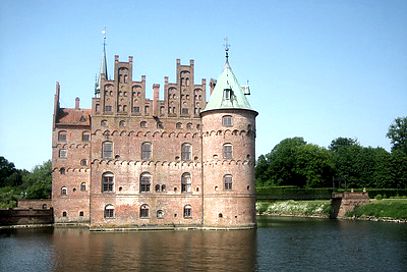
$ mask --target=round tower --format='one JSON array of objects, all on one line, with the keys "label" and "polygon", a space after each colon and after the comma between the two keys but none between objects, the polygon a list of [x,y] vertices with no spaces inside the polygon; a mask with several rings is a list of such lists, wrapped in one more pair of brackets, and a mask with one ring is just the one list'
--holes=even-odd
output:
[{"label": "round tower", "polygon": [[256,223],[255,201],[256,201],[254,169],[255,155],[255,119],[258,113],[252,109],[246,97],[249,93],[248,87],[241,87],[232,71],[227,58],[223,71],[217,81],[208,103],[201,113],[202,120],[203,192],[203,221],[205,227],[226,228],[237,228],[254,227]]}]

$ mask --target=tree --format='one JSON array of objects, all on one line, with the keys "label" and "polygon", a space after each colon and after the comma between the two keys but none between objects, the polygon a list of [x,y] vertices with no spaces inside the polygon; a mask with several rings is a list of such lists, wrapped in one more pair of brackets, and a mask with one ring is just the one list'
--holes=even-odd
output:
[{"label": "tree", "polygon": [[399,117],[394,120],[394,121],[390,126],[387,134],[386,135],[391,141],[392,147],[392,151],[397,150],[399,150],[407,154],[407,117]]},{"label": "tree", "polygon": [[32,172],[27,174],[23,176],[23,182],[22,186],[24,191],[24,197],[29,199],[33,199],[50,198],[51,192],[52,183],[51,168],[51,161],[49,160],[40,165],[37,165],[32,171]]},{"label": "tree", "polygon": [[328,148],[332,151],[335,152],[339,150],[340,148],[352,146],[358,146],[359,144],[357,140],[357,139],[348,138],[342,137],[338,137],[332,141]]},{"label": "tree", "polygon": [[303,187],[318,187],[330,185],[332,180],[333,170],[333,163],[329,151],[316,145],[306,143],[303,138],[299,137],[285,139],[275,146],[272,151],[268,154],[260,156],[256,168],[256,176],[259,184],[284,185],[293,185]]},{"label": "tree", "polygon": [[0,187],[11,186],[16,186],[20,185],[22,181],[21,179],[21,175],[20,170],[16,169],[14,165],[14,163],[10,162],[6,159],[4,157],[0,156]]}]

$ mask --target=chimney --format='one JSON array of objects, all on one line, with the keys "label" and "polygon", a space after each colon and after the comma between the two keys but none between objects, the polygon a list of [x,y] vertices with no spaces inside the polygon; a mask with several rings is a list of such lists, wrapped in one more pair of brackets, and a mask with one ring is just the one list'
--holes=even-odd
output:
[{"label": "chimney", "polygon": [[75,102],[75,108],[76,110],[80,109],[80,101],[79,97],[76,97]]},{"label": "chimney", "polygon": [[153,114],[154,116],[158,116],[159,112],[158,104],[159,100],[159,91],[160,85],[158,84],[153,84]]}]

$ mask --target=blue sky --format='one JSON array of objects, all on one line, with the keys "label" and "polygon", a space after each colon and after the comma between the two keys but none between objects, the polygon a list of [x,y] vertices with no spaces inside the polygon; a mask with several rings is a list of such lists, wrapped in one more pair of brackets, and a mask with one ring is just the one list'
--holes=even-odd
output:
[{"label": "blue sky", "polygon": [[114,55],[118,54],[123,61],[130,55],[134,57],[134,78],[138,79],[143,74],[147,75],[148,97],[153,83],[163,84],[163,77],[168,75],[171,81],[175,81],[175,59],[180,58],[183,64],[195,59],[195,80],[217,78],[222,70],[224,62],[223,42],[226,35],[231,45],[230,63],[241,84],[249,80],[252,94],[249,98],[252,105],[259,113],[257,120],[257,155],[268,153],[280,141],[288,137],[301,136],[307,141],[325,147],[339,136],[357,138],[363,146],[391,148],[385,135],[390,124],[397,116],[407,116],[407,1],[342,0],[286,1],[64,1],[1,0],[0,5],[0,138],[0,155],[15,163],[16,167],[29,169],[51,158],[51,144],[53,101],[56,80],[61,83],[61,107],[74,107],[74,97],[81,97],[81,108],[90,107],[95,77],[99,68],[103,39],[101,31],[106,25],[108,33],[107,47],[109,71],[111,75]]}]

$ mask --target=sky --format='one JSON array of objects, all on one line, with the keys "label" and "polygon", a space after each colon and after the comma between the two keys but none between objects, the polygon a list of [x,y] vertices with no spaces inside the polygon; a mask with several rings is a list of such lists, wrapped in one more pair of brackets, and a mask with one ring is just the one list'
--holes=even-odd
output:
[{"label": "sky", "polygon": [[190,59],[195,59],[195,82],[200,83],[200,78],[216,79],[222,71],[224,63],[224,38],[228,37],[230,45],[230,64],[241,85],[249,81],[251,92],[249,100],[253,108],[258,111],[256,147],[257,156],[268,153],[283,139],[298,136],[311,143],[326,147],[337,137],[357,138],[361,145],[390,149],[390,142],[386,135],[389,126],[395,118],[407,116],[407,0],[340,0],[234,1],[230,0],[186,1],[107,1],[1,0],[0,5],[0,155],[14,163],[17,168],[29,170],[51,158],[52,115],[56,80],[61,84],[61,107],[74,107],[75,97],[81,97],[81,108],[90,108],[94,90],[95,76],[99,70],[103,40],[102,30],[106,25],[107,39],[108,73],[112,74],[115,53],[125,62],[129,56],[134,56],[133,77],[138,81],[142,75],[146,75],[147,95],[150,99],[152,83],[164,84],[164,76],[169,76],[170,83],[175,81],[176,58],[187,65]]}]

